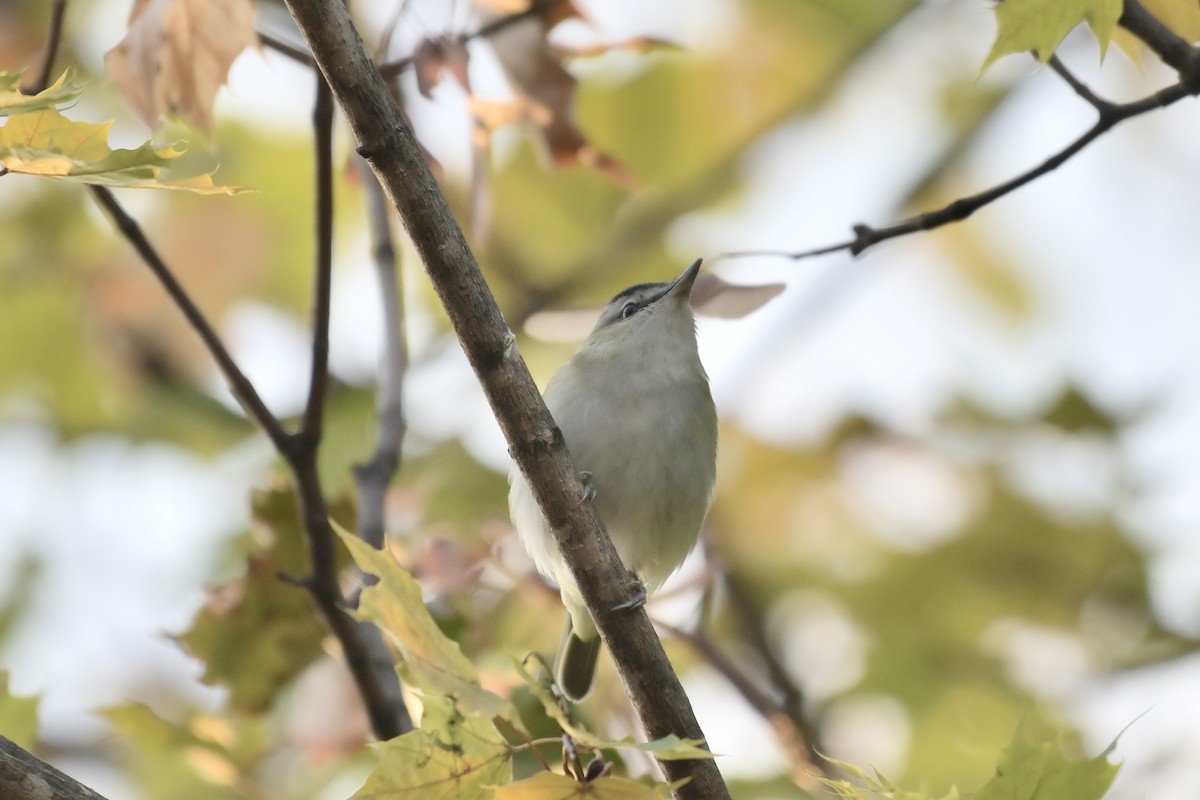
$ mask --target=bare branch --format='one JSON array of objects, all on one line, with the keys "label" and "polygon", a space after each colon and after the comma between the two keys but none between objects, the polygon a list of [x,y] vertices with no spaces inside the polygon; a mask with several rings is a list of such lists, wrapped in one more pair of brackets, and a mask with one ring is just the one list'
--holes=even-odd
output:
[{"label": "bare branch", "polygon": [[51,13],[47,38],[45,47],[46,51],[40,68],[35,78],[23,91],[28,94],[33,95],[39,93],[49,85],[61,40],[66,9],[67,0],[54,0],[51,6]]},{"label": "bare branch", "polygon": [[260,42],[265,46],[301,64],[311,68],[315,66],[310,53],[302,47],[298,47],[275,36],[261,31],[256,31]]},{"label": "bare branch", "polygon": [[1079,97],[1094,107],[1101,115],[1111,113],[1114,104],[1107,100],[1098,96],[1087,86],[1074,75],[1056,55],[1052,55],[1048,62],[1050,68],[1064,80]]},{"label": "bare branch", "polygon": [[98,204],[108,212],[119,232],[137,252],[211,354],[235,397],[250,417],[268,436],[277,450],[284,454],[292,449],[292,439],[279,420],[267,407],[255,388],[234,360],[211,324],[200,310],[169,267],[149,241],[141,227],[124,209],[109,190],[102,186],[91,186],[91,191]]},{"label": "bare branch", "polygon": [[[965,219],[980,209],[1055,170],[1102,135],[1120,123],[1155,109],[1167,107],[1184,98],[1200,94],[1200,68],[1175,83],[1140,100],[1122,104],[1114,104],[1094,96],[1096,102],[1089,101],[1098,111],[1097,121],[1079,137],[1035,167],[989,189],[954,201],[945,206],[881,228],[875,228],[861,223],[853,226],[854,238],[835,244],[797,252],[758,250],[734,251],[718,255],[716,259],[731,259],[755,256],[774,256],[797,260],[844,251],[856,256],[881,242],[936,228]],[[1078,85],[1090,95],[1090,90]]]},{"label": "bare branch", "polygon": [[330,91],[324,78],[318,73],[316,77],[316,88],[313,114],[315,165],[315,185],[313,322],[310,381],[308,394],[299,434],[314,450],[321,438],[323,427],[323,412],[328,380],[329,328],[331,294],[334,200],[333,195],[332,135],[334,106]]},{"label": "bare branch", "polygon": [[659,627],[687,644],[710,666],[723,676],[757,713],[770,725],[791,767],[792,778],[800,788],[812,791],[820,787],[819,778],[824,772],[818,765],[819,755],[810,745],[810,741],[781,704],[752,682],[747,675],[719,650],[711,639],[701,631],[691,632],[660,621],[655,621]]},{"label": "bare branch", "polygon": [[385,498],[388,485],[399,466],[406,425],[403,403],[403,385],[408,359],[404,328],[404,314],[401,284],[397,275],[395,249],[390,230],[387,198],[366,162],[360,160],[367,200],[372,240],[372,253],[378,288],[383,308],[383,347],[376,392],[377,423],[374,450],[370,459],[354,467],[359,493],[357,532],[360,538],[378,548],[383,546],[385,528]]},{"label": "bare branch", "polygon": [[376,735],[385,740],[411,729],[411,720],[405,707],[393,661],[379,630],[350,618],[344,611],[345,599],[340,588],[336,562],[336,542],[317,468],[317,456],[322,437],[324,408],[328,385],[329,325],[330,320],[334,217],[332,136],[334,111],[333,99],[324,76],[317,71],[313,114],[315,168],[313,324],[309,392],[295,446],[286,456],[296,478],[312,573],[304,583],[341,643],[349,667],[359,689]]},{"label": "bare branch", "polygon": [[[139,226],[105,186],[89,186],[98,204],[108,212],[120,234],[133,246],[211,354],[237,400],[291,467],[297,485],[313,576],[291,580],[309,591],[341,646],[371,720],[373,730],[380,739],[390,739],[412,728],[399,691],[398,684],[382,641],[374,634],[361,633],[357,622],[345,613],[337,577],[333,534],[316,467],[316,459],[327,380],[328,329],[332,252],[332,98],[320,75],[314,117],[317,145],[317,250],[315,276],[313,361],[308,400],[300,433],[291,434],[266,405],[224,345],[215,330]],[[25,90],[34,94],[43,89],[53,68],[66,2],[61,0],[53,8],[51,35],[39,82]]]},{"label": "bare branch", "polygon": [[29,753],[5,737],[0,736],[0,796],[8,800],[105,800],[104,797]]},{"label": "bare branch", "polygon": [[[820,764],[823,758],[819,751],[821,743],[818,738],[818,732],[805,713],[805,699],[803,691],[794,681],[782,664],[767,636],[763,610],[755,600],[738,573],[726,571],[724,583],[730,610],[739,617],[738,629],[762,659],[772,684],[781,694],[780,709],[794,728],[796,736],[807,750],[809,760],[814,764]],[[773,721],[773,726],[778,730],[778,723]]]},{"label": "bare branch", "polygon": [[[371,250],[383,312],[382,351],[376,390],[377,421],[374,449],[370,459],[353,467],[358,490],[356,535],[376,548],[382,548],[385,542],[387,489],[399,466],[406,425],[403,407],[403,384],[408,358],[404,327],[402,285],[398,279],[396,252],[390,228],[390,207],[385,194],[365,161],[357,159],[356,166],[361,173],[367,201],[368,221],[372,242]],[[412,728],[391,653],[378,628],[367,622],[360,622],[359,629],[392,706],[405,715],[405,726]],[[363,575],[364,583],[373,582],[374,576]],[[351,603],[357,606],[357,597]]]},{"label": "bare branch", "polygon": [[[360,143],[359,153],[368,159],[403,221],[490,402],[517,463],[528,478],[630,694],[647,735],[654,739],[671,733],[688,738],[704,738],[687,699],[644,610],[619,608],[625,600],[626,572],[592,505],[576,502],[583,490],[560,433],[550,416],[441,191],[424,160],[415,137],[390,96],[344,6],[329,0],[286,0],[289,7]],[[685,798],[728,798],[728,792],[712,759],[659,762],[670,780],[691,778],[676,794]]]},{"label": "bare branch", "polygon": [[411,728],[407,712],[393,687],[383,680],[378,669],[376,653],[364,641],[359,623],[347,613],[336,569],[336,538],[331,526],[329,510],[324,498],[317,467],[316,450],[305,450],[293,454],[289,459],[296,483],[303,525],[306,535],[312,572],[305,584],[326,622],[342,646],[343,654],[361,696],[375,735],[382,740],[394,738]]},{"label": "bare branch", "polygon": [[393,738],[406,730],[403,724],[408,715],[391,702],[357,629],[357,624],[343,609],[343,600],[335,569],[334,537],[316,468],[316,442],[306,445],[304,440],[289,433],[265,405],[250,382],[240,370],[205,317],[146,238],[139,225],[124,210],[108,190],[102,187],[92,187],[93,195],[113,218],[119,231],[134,247],[204,343],[247,413],[268,435],[276,449],[291,467],[296,482],[313,575],[303,581],[341,645],[350,670],[362,695],[376,735],[381,739]]}]

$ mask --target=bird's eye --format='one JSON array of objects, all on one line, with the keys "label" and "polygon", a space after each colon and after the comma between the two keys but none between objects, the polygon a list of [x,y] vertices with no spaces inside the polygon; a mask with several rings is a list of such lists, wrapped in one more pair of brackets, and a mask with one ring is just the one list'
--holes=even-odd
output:
[{"label": "bird's eye", "polygon": [[628,302],[623,308],[621,312],[621,319],[627,319],[635,314],[639,309],[638,305],[633,302]]}]

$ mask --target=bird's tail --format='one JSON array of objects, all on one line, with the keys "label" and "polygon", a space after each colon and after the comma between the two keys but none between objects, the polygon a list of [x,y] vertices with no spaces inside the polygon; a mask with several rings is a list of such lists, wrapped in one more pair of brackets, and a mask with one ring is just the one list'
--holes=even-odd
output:
[{"label": "bird's tail", "polygon": [[574,632],[570,615],[568,614],[556,661],[555,672],[557,682],[564,695],[573,702],[578,702],[586,696],[592,686],[602,640],[594,632],[591,639],[586,640],[581,638]]}]

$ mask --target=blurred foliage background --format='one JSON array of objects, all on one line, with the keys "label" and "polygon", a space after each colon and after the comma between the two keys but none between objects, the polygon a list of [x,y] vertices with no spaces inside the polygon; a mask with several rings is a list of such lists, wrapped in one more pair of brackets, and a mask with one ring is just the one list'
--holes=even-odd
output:
[{"label": "blurred foliage background", "polygon": [[[1094,753],[1144,710],[1116,753],[1128,763],[1113,797],[1184,797],[1196,785],[1200,730],[1183,712],[1200,689],[1197,465],[1196,271],[1194,109],[1175,108],[1116,131],[1062,170],[961,224],[882,247],[858,259],[713,261],[730,282],[786,281],[786,295],[744,321],[701,321],[701,344],[723,417],[718,491],[701,548],[651,613],[702,635],[831,754],[937,790],[981,784],[1020,719],[1068,730]],[[300,593],[274,576],[301,556],[290,494],[265,444],[233,404],[203,350],[130,250],[77,187],[9,176],[0,182],[0,657],[16,694],[43,696],[40,735],[1,702],[0,728],[111,797],[337,797],[356,789],[368,764],[362,711]],[[593,25],[570,19],[554,35],[569,43],[655,37],[681,45],[567,60],[579,81],[574,118],[590,143],[621,168],[552,167],[527,131],[509,126],[494,133],[484,167],[472,159],[469,97],[449,80],[423,98],[409,73],[400,82],[410,114],[472,236],[477,257],[514,331],[538,310],[598,304],[629,283],[666,279],[692,258],[743,249],[799,250],[844,240],[854,222],[878,224],[968,194],[1036,163],[1088,125],[1088,111],[1051,73],[1015,56],[978,75],[995,29],[984,3],[796,0],[705,0],[699,3],[579,3]],[[241,56],[218,102],[211,138],[173,122],[157,137],[191,139],[194,163],[257,193],[228,199],[128,192],[122,195],[278,414],[296,414],[303,401],[311,262],[310,75],[268,48]],[[519,691],[510,658],[554,650],[561,627],[557,596],[534,578],[507,522],[504,444],[414,257],[403,254],[409,438],[388,507],[394,551],[425,585],[429,605],[497,692]],[[346,520],[353,516],[352,465],[370,454],[379,330],[359,177],[346,131],[340,132],[333,373],[322,473]],[[765,721],[695,647],[668,635],[667,643],[738,798],[797,798],[786,757]],[[102,55],[120,39],[127,2],[72,3],[60,61],[93,80],[73,114],[94,121],[116,117],[115,140],[147,137],[102,75]],[[1060,53],[1099,89],[1128,100],[1165,83],[1165,74],[1146,54],[1111,52],[1101,68],[1091,38],[1077,30]],[[46,2],[0,1],[0,70],[35,65],[46,34]],[[476,18],[466,6],[413,2],[400,18],[387,53],[399,58],[433,33],[472,30]],[[620,685],[603,661],[600,685],[582,709],[597,729],[620,734],[633,724]],[[470,44],[475,96],[510,96],[485,40]],[[521,336],[521,350],[543,382],[572,349]],[[381,41],[396,10],[389,4],[355,4],[368,42]],[[262,2],[259,27],[287,38],[286,12]]]}]

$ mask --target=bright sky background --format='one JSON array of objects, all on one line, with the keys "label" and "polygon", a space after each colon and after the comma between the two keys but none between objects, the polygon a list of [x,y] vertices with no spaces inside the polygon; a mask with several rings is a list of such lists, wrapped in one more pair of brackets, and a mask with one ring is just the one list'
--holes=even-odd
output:
[{"label": "bright sky background", "polygon": [[[1152,409],[1110,453],[1074,449],[1055,440],[1029,443],[1010,457],[1028,492],[1085,506],[1108,503],[1116,468],[1155,491],[1119,512],[1152,556],[1153,598],[1164,620],[1177,630],[1200,634],[1200,296],[1198,201],[1200,107],[1184,102],[1120,127],[1063,168],[971,218],[1005,260],[1018,266],[1037,298],[1033,317],[1015,327],[963,285],[944,253],[920,236],[883,246],[855,262],[839,256],[797,263],[767,258],[719,265],[724,278],[738,282],[785,281],[789,291],[749,320],[702,322],[701,348],[721,411],[760,437],[783,443],[812,442],[849,412],[868,411],[917,434],[961,394],[1001,414],[1032,409],[1073,381],[1115,413]],[[17,691],[43,693],[44,735],[68,740],[97,733],[88,709],[144,694],[155,681],[180,685],[200,703],[217,696],[194,682],[198,669],[165,636],[183,630],[218,571],[217,545],[247,522],[247,494],[271,456],[261,441],[208,461],[168,447],[94,436],[64,445],[44,424],[0,416],[0,597],[14,578],[20,552],[39,555],[41,573],[31,613],[0,655]],[[742,248],[806,249],[845,239],[854,222],[886,223],[910,181],[936,159],[949,138],[932,111],[937,78],[947,63],[982,62],[995,28],[984,4],[941,1],[915,14],[859,63],[837,96],[814,116],[785,125],[760,142],[741,166],[750,187],[735,207],[681,221],[670,238],[678,262]],[[1200,658],[1097,681],[1074,643],[1016,625],[995,631],[988,641],[1016,676],[1083,726],[1096,752],[1139,714],[1147,713],[1120,738],[1121,782],[1159,800],[1193,800],[1200,778]],[[1034,72],[1032,62],[1010,56],[988,75],[1032,75],[967,157],[966,181],[979,189],[1024,170],[1085,129],[1092,116],[1048,71]],[[407,387],[411,430],[422,439],[459,434],[483,461],[505,469],[504,445],[465,361],[453,347],[413,374]],[[300,404],[306,356],[303,327],[269,309],[245,305],[223,323],[235,352],[274,408],[285,412]],[[250,54],[239,60],[217,113],[272,127],[306,129],[311,79],[278,56]],[[374,367],[377,317],[364,244],[338,267],[333,330],[334,371],[364,381]],[[666,35],[700,49],[719,41],[726,2],[584,3],[601,23],[603,39],[644,33]],[[726,774],[757,774],[773,766],[774,741],[743,722],[749,713],[716,677],[693,673],[686,679]],[[854,474],[884,512],[901,514],[915,492],[951,516],[959,499],[933,468],[912,478],[867,464]],[[1116,50],[1097,68],[1093,42],[1076,32],[1063,52],[1081,77],[1117,98],[1133,97],[1168,80],[1159,70],[1143,74]],[[852,757],[884,769],[902,759],[908,730],[894,707],[865,702],[839,710],[838,724],[871,726],[873,748]],[[96,61],[120,38],[125,2],[101,2],[79,26],[83,56]],[[815,607],[804,619],[822,636],[843,636],[842,661],[824,667],[826,679],[852,667],[861,646],[835,613]],[[430,108],[416,123],[446,128],[445,141],[465,141],[457,111],[440,118]],[[429,321],[413,313],[413,347],[432,346]],[[1153,766],[1168,757],[1173,771]]]}]

